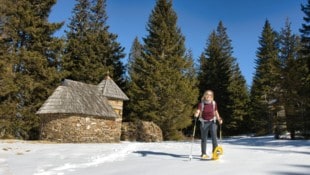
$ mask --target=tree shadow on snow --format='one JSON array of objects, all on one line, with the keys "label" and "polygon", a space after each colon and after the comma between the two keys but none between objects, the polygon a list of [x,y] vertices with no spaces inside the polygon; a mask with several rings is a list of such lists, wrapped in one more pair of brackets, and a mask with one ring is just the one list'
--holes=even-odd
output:
[{"label": "tree shadow on snow", "polygon": [[175,158],[180,158],[184,159],[185,158],[189,158],[189,155],[182,155],[170,153],[163,152],[149,151],[136,151],[133,153],[139,154],[143,157],[150,156],[167,156]]},{"label": "tree shadow on snow", "polygon": [[265,151],[274,152],[283,152],[283,154],[292,153],[303,154],[310,155],[310,149],[309,151],[304,149],[301,150],[297,149],[286,148],[287,146],[291,146],[296,148],[301,147],[306,147],[310,146],[310,140],[278,140],[273,138],[275,137],[271,136],[263,136],[261,137],[233,137],[225,139],[224,142],[226,144],[234,145],[247,146],[245,147],[240,147],[240,149],[248,149]]},{"label": "tree shadow on snow", "polygon": [[248,149],[258,151],[262,151],[277,152],[282,152],[284,154],[292,153],[301,154],[309,154],[310,156],[310,151],[300,151],[288,150],[286,149],[280,150],[277,148],[266,148],[260,147],[262,148],[257,147],[253,148],[249,147],[244,147],[246,148],[239,148],[242,149]]},{"label": "tree shadow on snow", "polygon": [[295,167],[294,170],[296,167],[302,169],[305,171],[303,172],[285,172],[281,171],[277,172],[272,172],[272,174],[281,175],[309,175],[310,169],[310,165],[289,165],[287,166],[291,166]]},{"label": "tree shadow on snow", "polygon": [[224,140],[224,143],[235,145],[254,146],[280,146],[278,147],[285,146],[292,146],[299,147],[310,146],[310,140],[277,140],[272,136],[265,136],[261,137],[236,137],[228,138]]}]

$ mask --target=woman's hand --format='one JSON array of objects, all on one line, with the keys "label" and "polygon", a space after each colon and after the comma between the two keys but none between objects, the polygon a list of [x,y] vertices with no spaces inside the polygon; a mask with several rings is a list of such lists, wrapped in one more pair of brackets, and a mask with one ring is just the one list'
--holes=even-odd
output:
[{"label": "woman's hand", "polygon": [[222,117],[221,119],[220,116],[218,120],[220,125],[223,123]]},{"label": "woman's hand", "polygon": [[200,110],[199,109],[195,112],[194,117],[197,117],[195,118],[199,117]]}]

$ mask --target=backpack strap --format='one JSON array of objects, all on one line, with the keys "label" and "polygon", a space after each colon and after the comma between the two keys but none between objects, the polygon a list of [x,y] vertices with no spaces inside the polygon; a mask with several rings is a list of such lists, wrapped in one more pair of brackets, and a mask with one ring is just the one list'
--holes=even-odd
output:
[{"label": "backpack strap", "polygon": [[205,102],[201,101],[201,110],[199,114],[199,120],[202,124],[204,122],[204,118],[203,120],[202,115],[204,108],[204,103]]},{"label": "backpack strap", "polygon": [[200,116],[198,117],[202,118],[202,114],[204,110],[204,103],[205,102],[201,101],[201,109]]},{"label": "backpack strap", "polygon": [[214,115],[213,120],[215,124],[216,122],[215,109],[216,102],[213,100],[212,103]]}]

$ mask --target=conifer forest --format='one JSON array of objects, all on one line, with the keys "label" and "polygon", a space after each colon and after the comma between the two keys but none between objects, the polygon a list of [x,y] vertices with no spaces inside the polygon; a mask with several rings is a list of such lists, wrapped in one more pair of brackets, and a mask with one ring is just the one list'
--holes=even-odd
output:
[{"label": "conifer forest", "polygon": [[[63,26],[64,22],[57,23],[47,21],[52,8],[57,2],[56,0],[0,0],[1,5],[0,10],[0,138],[4,139],[9,138],[32,140],[39,140],[40,126],[40,117],[36,115],[37,110],[61,83],[65,78],[90,84],[98,84],[108,73],[129,98],[124,105],[123,121],[152,121],[162,129],[164,140],[182,140],[191,135],[195,121],[193,114],[205,90],[210,89],[214,91],[216,101],[221,115],[224,121],[223,128],[223,136],[246,134],[264,135],[273,134],[277,137],[285,132],[289,132],[292,139],[300,135],[304,138],[310,138],[310,0],[301,5],[300,9],[303,14],[303,22],[300,26],[300,34],[292,33],[290,20],[283,21],[284,25],[280,31],[274,30],[270,21],[266,19],[261,29],[261,34],[258,39],[259,46],[256,50],[255,69],[251,86],[247,86],[245,78],[242,74],[237,60],[233,55],[232,41],[222,20],[218,24],[206,39],[204,48],[199,58],[194,58],[190,49],[185,46],[185,38],[178,24],[178,15],[174,9],[172,0],[157,0],[145,25],[147,33],[145,37],[141,38],[136,37],[132,42],[130,53],[126,55],[122,43],[118,42],[118,34],[109,32],[107,8],[106,0],[76,0],[69,23],[65,32],[65,37],[57,37],[52,35]],[[128,59],[126,64],[121,60]]]}]

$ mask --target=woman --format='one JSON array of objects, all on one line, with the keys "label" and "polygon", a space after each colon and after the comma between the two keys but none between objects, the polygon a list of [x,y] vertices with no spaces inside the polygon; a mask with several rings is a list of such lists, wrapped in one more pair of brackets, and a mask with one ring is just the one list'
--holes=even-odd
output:
[{"label": "woman", "polygon": [[206,153],[207,142],[208,132],[210,129],[210,133],[212,140],[212,145],[213,147],[212,152],[214,152],[215,148],[218,146],[217,141],[217,131],[216,120],[218,120],[219,124],[222,124],[223,122],[222,118],[221,118],[217,109],[217,105],[214,100],[214,95],[213,91],[209,90],[205,91],[201,100],[203,102],[199,103],[198,108],[194,115],[195,117],[199,117],[199,119],[201,123],[200,127],[201,133],[201,158],[203,159],[207,159],[208,157]]}]

